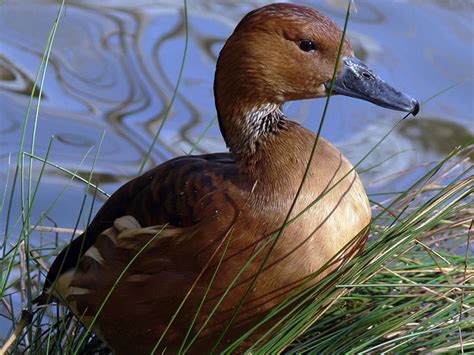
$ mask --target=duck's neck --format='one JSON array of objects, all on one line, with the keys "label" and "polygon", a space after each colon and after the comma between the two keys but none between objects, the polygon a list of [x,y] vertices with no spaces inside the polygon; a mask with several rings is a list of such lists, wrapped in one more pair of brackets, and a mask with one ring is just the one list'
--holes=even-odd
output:
[{"label": "duck's neck", "polygon": [[230,151],[238,162],[244,162],[252,158],[259,152],[259,148],[262,143],[266,143],[273,136],[278,134],[280,130],[284,129],[287,121],[285,116],[277,104],[264,103],[243,106],[229,107],[219,110],[218,114],[219,118],[219,125],[223,136]]},{"label": "duck's neck", "polygon": [[259,184],[271,188],[282,188],[288,184],[288,175],[299,175],[303,171],[308,158],[305,153],[313,138],[313,134],[298,124],[288,120],[277,104],[261,103],[262,104],[242,105],[235,107],[228,107],[218,110],[220,128],[229,149],[239,166],[241,173],[246,175]]}]

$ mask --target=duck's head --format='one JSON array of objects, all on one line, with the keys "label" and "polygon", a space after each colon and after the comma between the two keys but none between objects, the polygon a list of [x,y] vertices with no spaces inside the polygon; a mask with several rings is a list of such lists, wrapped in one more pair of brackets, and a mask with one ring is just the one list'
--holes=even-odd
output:
[{"label": "duck's head", "polygon": [[[328,95],[343,32],[332,20],[315,10],[307,7],[290,4],[272,4],[250,12],[242,19],[220,53],[215,78],[215,92],[217,109],[220,115],[226,115],[229,108],[238,105],[243,110],[270,104],[280,105],[286,101],[322,97]],[[371,71],[368,67],[355,57],[349,41],[345,38],[339,58],[337,73],[333,88],[333,94],[347,95],[369,101],[383,107],[417,114],[419,106],[417,101],[393,88]]]}]

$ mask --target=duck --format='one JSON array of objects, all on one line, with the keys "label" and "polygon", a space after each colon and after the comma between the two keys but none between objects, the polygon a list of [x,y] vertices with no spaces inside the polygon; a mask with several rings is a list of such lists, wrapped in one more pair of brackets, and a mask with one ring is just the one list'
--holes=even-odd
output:
[{"label": "duck", "polygon": [[370,231],[371,209],[365,189],[354,167],[335,146],[286,116],[282,106],[288,101],[323,98],[329,95],[345,95],[368,101],[383,107],[416,115],[420,109],[417,100],[386,83],[355,55],[349,40],[343,37],[343,32],[332,20],[313,8],[289,3],[277,3],[258,8],[245,15],[225,43],[218,57],[214,80],[214,94],[219,127],[229,152],[181,156],[165,162],[123,185],[106,201],[85,231],[62,250],[50,267],[42,292],[36,301],[39,305],[57,302],[69,307],[77,317],[117,354],[179,353],[204,353],[221,350],[237,339],[305,282],[308,286],[313,285],[354,257],[363,249]]}]

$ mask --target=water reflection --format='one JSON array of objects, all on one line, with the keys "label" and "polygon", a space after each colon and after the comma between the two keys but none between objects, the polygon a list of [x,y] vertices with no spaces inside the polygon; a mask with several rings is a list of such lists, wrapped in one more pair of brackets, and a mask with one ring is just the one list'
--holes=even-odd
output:
[{"label": "water reflection", "polygon": [[[96,167],[95,179],[110,193],[122,182],[135,174],[166,112],[177,81],[185,44],[185,20],[182,3],[173,1],[109,2],[77,1],[67,4],[57,34],[44,87],[35,153],[43,157],[51,135],[55,136],[50,160],[71,170],[77,169],[80,160],[91,146],[98,146],[102,132],[106,132]],[[412,178],[379,180],[383,176],[440,158],[451,148],[472,136],[473,90],[473,9],[470,1],[356,1],[357,13],[352,13],[349,35],[358,55],[393,85],[422,100],[463,79],[467,79],[453,89],[423,105],[420,119],[404,121],[364,166],[369,167],[393,155],[391,161],[364,174],[365,182],[378,190],[406,186]],[[201,1],[190,2],[188,19],[189,39],[184,72],[176,99],[151,156],[148,167],[188,151],[215,115],[212,88],[215,61],[222,45],[244,13],[267,2]],[[8,155],[17,151],[25,110],[49,31],[58,10],[57,2],[2,3],[0,42],[0,106],[2,118],[0,126],[0,180],[5,181]],[[322,134],[343,149],[353,162],[357,161],[403,116],[360,101],[335,96]],[[288,104],[287,113],[313,130],[317,127],[323,104],[322,99]],[[304,1],[343,24],[346,0]],[[225,149],[218,127],[214,124],[196,149],[196,153]],[[64,185],[69,177],[53,169],[47,169],[46,180],[53,196],[57,194],[58,180]],[[88,177],[93,161],[92,154],[78,171],[81,176]],[[72,220],[65,208],[58,211],[57,220],[67,226]],[[84,191],[78,187],[78,197]]]},{"label": "water reflection", "polygon": [[463,144],[474,137],[473,133],[469,131],[466,127],[460,124],[437,118],[424,117],[420,120],[415,120],[407,121],[398,131],[400,135],[420,146],[421,150],[427,153],[433,153],[442,156],[446,155],[454,149],[455,147]]}]

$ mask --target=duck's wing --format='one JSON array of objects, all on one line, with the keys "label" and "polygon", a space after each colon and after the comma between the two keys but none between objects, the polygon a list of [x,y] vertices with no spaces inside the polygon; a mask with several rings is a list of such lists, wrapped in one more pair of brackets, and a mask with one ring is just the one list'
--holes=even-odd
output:
[{"label": "duck's wing", "polygon": [[[154,343],[165,330],[174,313],[180,308],[180,303],[185,301],[184,306],[164,341],[172,343],[176,336],[183,336],[183,329],[187,329],[189,318],[204,294],[204,290],[200,279],[208,269],[213,269],[212,260],[217,263],[219,259],[216,253],[223,248],[224,242],[231,233],[233,222],[238,215],[238,210],[232,210],[231,205],[219,199],[227,199],[226,193],[212,192],[204,197],[214,201],[201,211],[202,219],[194,225],[187,227],[178,227],[167,225],[161,225],[142,227],[133,216],[124,216],[115,220],[112,227],[108,228],[97,236],[94,243],[79,260],[78,266],[74,271],[61,274],[53,290],[55,297],[60,299],[73,311],[83,324],[94,330],[104,342],[110,341],[120,353],[149,353]],[[221,207],[218,224],[209,209],[215,204]],[[124,330],[124,318],[135,321],[132,328]],[[210,243],[210,239],[214,239],[217,243]],[[208,248],[210,244],[214,244],[215,248]],[[201,259],[208,259],[207,263]]]},{"label": "duck's wing", "polygon": [[215,201],[215,192],[225,192],[231,190],[234,195],[247,190],[247,182],[240,180],[236,165],[229,153],[219,153],[197,156],[184,156],[173,159],[151,170],[123,185],[109,198],[99,211],[85,232],[64,248],[54,261],[46,277],[43,293],[36,299],[36,303],[43,304],[50,300],[49,288],[63,274],[76,268],[81,258],[95,243],[99,234],[105,230],[112,227],[115,220],[126,215],[134,217],[141,227],[164,225],[168,228],[187,228],[196,224],[201,218],[201,212],[206,205],[220,203]]}]

